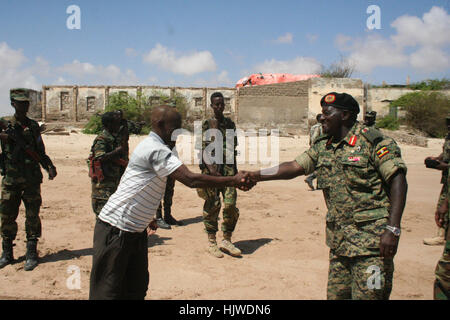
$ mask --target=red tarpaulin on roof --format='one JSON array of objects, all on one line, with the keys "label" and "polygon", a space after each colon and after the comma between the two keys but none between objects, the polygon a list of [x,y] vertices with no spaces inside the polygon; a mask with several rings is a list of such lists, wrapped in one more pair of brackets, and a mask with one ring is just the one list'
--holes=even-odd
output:
[{"label": "red tarpaulin on roof", "polygon": [[288,82],[301,81],[316,77],[321,77],[318,75],[313,74],[301,75],[296,75],[281,73],[283,74],[264,74],[260,73],[258,74],[253,74],[248,77],[245,77],[239,80],[236,84],[236,88],[247,86],[259,85],[279,83]]}]

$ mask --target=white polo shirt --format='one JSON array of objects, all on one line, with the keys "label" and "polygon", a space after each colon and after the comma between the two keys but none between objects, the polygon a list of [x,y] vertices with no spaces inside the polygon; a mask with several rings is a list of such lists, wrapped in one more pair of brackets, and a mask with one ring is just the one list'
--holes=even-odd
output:
[{"label": "white polo shirt", "polygon": [[99,214],[98,218],[122,230],[130,232],[143,232],[147,227],[155,215],[165,191],[167,177],[183,164],[156,133],[151,132],[134,150],[116,191],[109,199]]}]

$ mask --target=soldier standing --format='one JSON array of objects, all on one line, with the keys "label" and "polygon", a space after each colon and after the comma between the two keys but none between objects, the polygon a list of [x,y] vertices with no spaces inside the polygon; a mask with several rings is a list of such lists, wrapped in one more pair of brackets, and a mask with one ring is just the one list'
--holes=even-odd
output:
[{"label": "soldier standing", "polygon": [[[443,254],[437,264],[435,271],[436,278],[434,284],[434,300],[450,300],[450,231],[449,225],[450,215],[448,200],[450,195],[448,188],[446,196],[442,202],[441,206],[437,210],[436,222],[439,227],[445,227],[445,244]],[[447,179],[446,183],[448,187],[449,180],[448,170],[448,165],[447,164]]]},{"label": "soldier standing", "polygon": [[447,115],[446,119],[446,123],[448,131],[443,147],[443,152],[437,157],[427,157],[425,160],[425,165],[429,168],[437,169],[442,171],[442,175],[441,180],[442,187],[438,202],[436,211],[435,216],[436,223],[438,224],[437,235],[434,237],[424,239],[423,242],[426,245],[442,245],[446,243],[445,236],[445,228],[449,221],[445,220],[442,225],[439,226],[437,217],[438,215],[437,211],[441,206],[447,195],[448,183],[447,184],[448,174],[448,164],[450,160],[450,115]]},{"label": "soldier standing", "polygon": [[353,97],[345,93],[332,92],[321,98],[322,114],[323,136],[315,141],[311,148],[299,156],[293,161],[280,164],[275,174],[273,168],[249,173],[252,182],[281,179],[291,179],[304,174],[317,173],[318,187],[323,190],[328,212],[326,218],[326,243],[330,248],[327,299],[388,299],[391,292],[394,267],[393,260],[397,250],[400,233],[400,223],[406,199],[407,186],[406,179],[406,166],[402,159],[400,150],[394,140],[384,136],[376,129],[362,125],[356,119],[359,112],[359,105]]},{"label": "soldier standing", "polygon": [[15,114],[5,130],[0,133],[2,143],[4,167],[0,205],[2,246],[3,252],[0,261],[0,269],[14,261],[13,254],[13,242],[16,237],[18,227],[16,222],[21,201],[25,204],[26,218],[25,226],[27,241],[26,261],[24,271],[32,271],[38,264],[37,243],[41,233],[41,222],[39,216],[40,207],[42,202],[40,186],[43,177],[39,164],[48,172],[49,179],[53,180],[57,174],[55,166],[45,152],[45,147],[40,132],[39,124],[26,116],[30,105],[30,100],[26,89],[10,89],[11,106],[15,109]]},{"label": "soldier standing", "polygon": [[[203,214],[205,229],[208,236],[209,244],[208,250],[210,254],[219,258],[223,257],[221,250],[233,256],[241,256],[241,251],[232,244],[231,238],[239,217],[239,210],[236,206],[237,192],[235,187],[226,187],[224,188],[201,188],[197,189],[198,195],[205,200],[203,208]],[[205,139],[201,138],[202,146],[202,160],[200,165],[201,173],[216,176],[233,176],[237,173],[236,158],[236,154],[237,138],[235,134],[236,127],[233,121],[229,118],[223,115],[225,105],[223,96],[220,92],[216,92],[211,95],[211,107],[214,113],[214,117],[203,122],[202,133],[208,135],[208,129],[214,129],[221,133],[223,141],[218,141],[223,147],[221,155],[219,150],[215,150],[211,157],[220,159],[214,163],[210,158],[205,151],[209,144]],[[218,230],[218,222],[221,205],[220,193],[222,194],[224,206],[223,211],[223,220],[221,228],[223,232],[223,240],[220,245],[220,251],[217,245],[216,238],[216,234]],[[227,163],[227,154],[232,153],[232,163]],[[233,140],[229,139],[229,135],[227,135],[227,130],[233,131]],[[216,137],[211,142],[213,144]]]},{"label": "soldier standing", "polygon": [[118,134],[121,122],[117,112],[107,112],[101,116],[104,129],[95,139],[92,146],[89,159],[90,173],[92,185],[92,207],[95,214],[97,216],[109,198],[116,190],[122,175],[127,165],[128,155],[128,141]]},{"label": "soldier standing", "polygon": [[376,121],[376,117],[377,113],[376,111],[369,111],[365,113],[364,122],[364,126],[365,124],[368,128],[369,127],[375,126]]}]

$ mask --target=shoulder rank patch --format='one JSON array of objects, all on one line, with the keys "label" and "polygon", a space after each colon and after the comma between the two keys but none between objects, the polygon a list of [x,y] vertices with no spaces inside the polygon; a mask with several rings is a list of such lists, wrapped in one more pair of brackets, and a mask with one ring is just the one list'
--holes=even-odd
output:
[{"label": "shoulder rank patch", "polygon": [[385,156],[385,155],[389,153],[389,150],[385,147],[383,147],[376,152],[379,159],[380,159]]},{"label": "shoulder rank patch", "polygon": [[349,142],[348,142],[350,146],[355,146],[355,145],[357,141],[357,137],[358,136],[354,135],[349,139]]}]

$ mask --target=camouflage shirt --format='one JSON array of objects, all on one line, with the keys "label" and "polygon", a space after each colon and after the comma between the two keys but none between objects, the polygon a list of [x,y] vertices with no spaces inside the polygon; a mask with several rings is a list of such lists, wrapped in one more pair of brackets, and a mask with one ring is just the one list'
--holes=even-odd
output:
[{"label": "camouflage shirt", "polygon": [[[107,153],[111,152],[120,146],[121,142],[120,138],[113,135],[106,130],[103,130],[101,134],[96,137],[91,148],[91,155],[96,158],[100,158]],[[96,188],[100,189],[106,187],[117,187],[120,181],[121,176],[123,172],[122,167],[114,161],[119,159],[119,156],[115,159],[101,161],[102,169],[104,177],[105,177],[103,181],[95,183]]]},{"label": "camouflage shirt", "polygon": [[[443,161],[447,163],[449,163],[450,161],[450,134],[447,134],[443,147]],[[442,173],[441,184],[446,184],[445,187],[447,186],[448,171],[444,169]]]},{"label": "camouflage shirt", "polygon": [[[2,149],[6,172],[3,181],[4,185],[11,185],[24,183],[35,184],[41,184],[43,176],[40,168],[40,164],[47,170],[52,165],[50,158],[46,155],[45,148],[40,131],[40,125],[35,121],[28,118],[22,123],[14,117],[8,122],[14,129],[16,133],[24,143],[25,148],[17,147],[17,143],[11,139],[6,143],[2,143]],[[33,159],[32,152],[38,159]]]},{"label": "camouflage shirt", "polygon": [[322,124],[320,123],[316,123],[318,124],[313,125],[310,130],[310,140],[309,144],[312,145],[318,137],[322,135],[323,133]]},{"label": "camouflage shirt", "polygon": [[306,174],[310,174],[316,170],[318,185],[323,191],[328,210],[327,217],[326,240],[327,244],[337,255],[346,256],[360,256],[378,254],[380,237],[385,230],[389,214],[390,204],[388,196],[388,181],[398,169],[402,169],[406,173],[407,168],[401,157],[401,151],[395,141],[382,135],[380,131],[362,125],[357,122],[348,133],[346,137],[337,143],[333,143],[330,137],[324,135],[318,138],[311,148],[296,158],[297,163],[304,168]]},{"label": "camouflage shirt", "polygon": [[[223,155],[221,163],[217,163],[218,171],[223,175],[234,175],[236,170],[236,149],[238,142],[235,134],[236,128],[235,124],[229,117],[224,117],[220,123],[214,118],[209,119],[204,121],[202,127],[202,137],[197,137],[197,144],[201,141],[201,148],[202,152],[211,144],[215,141],[216,137],[212,134],[208,134],[208,129],[217,129],[221,132],[223,141],[222,149]],[[202,161],[200,167],[203,173],[207,173],[207,169]],[[210,156],[214,157],[219,150],[213,149]],[[213,124],[217,121],[217,128],[215,128]],[[231,132],[227,136],[227,131]]]}]

